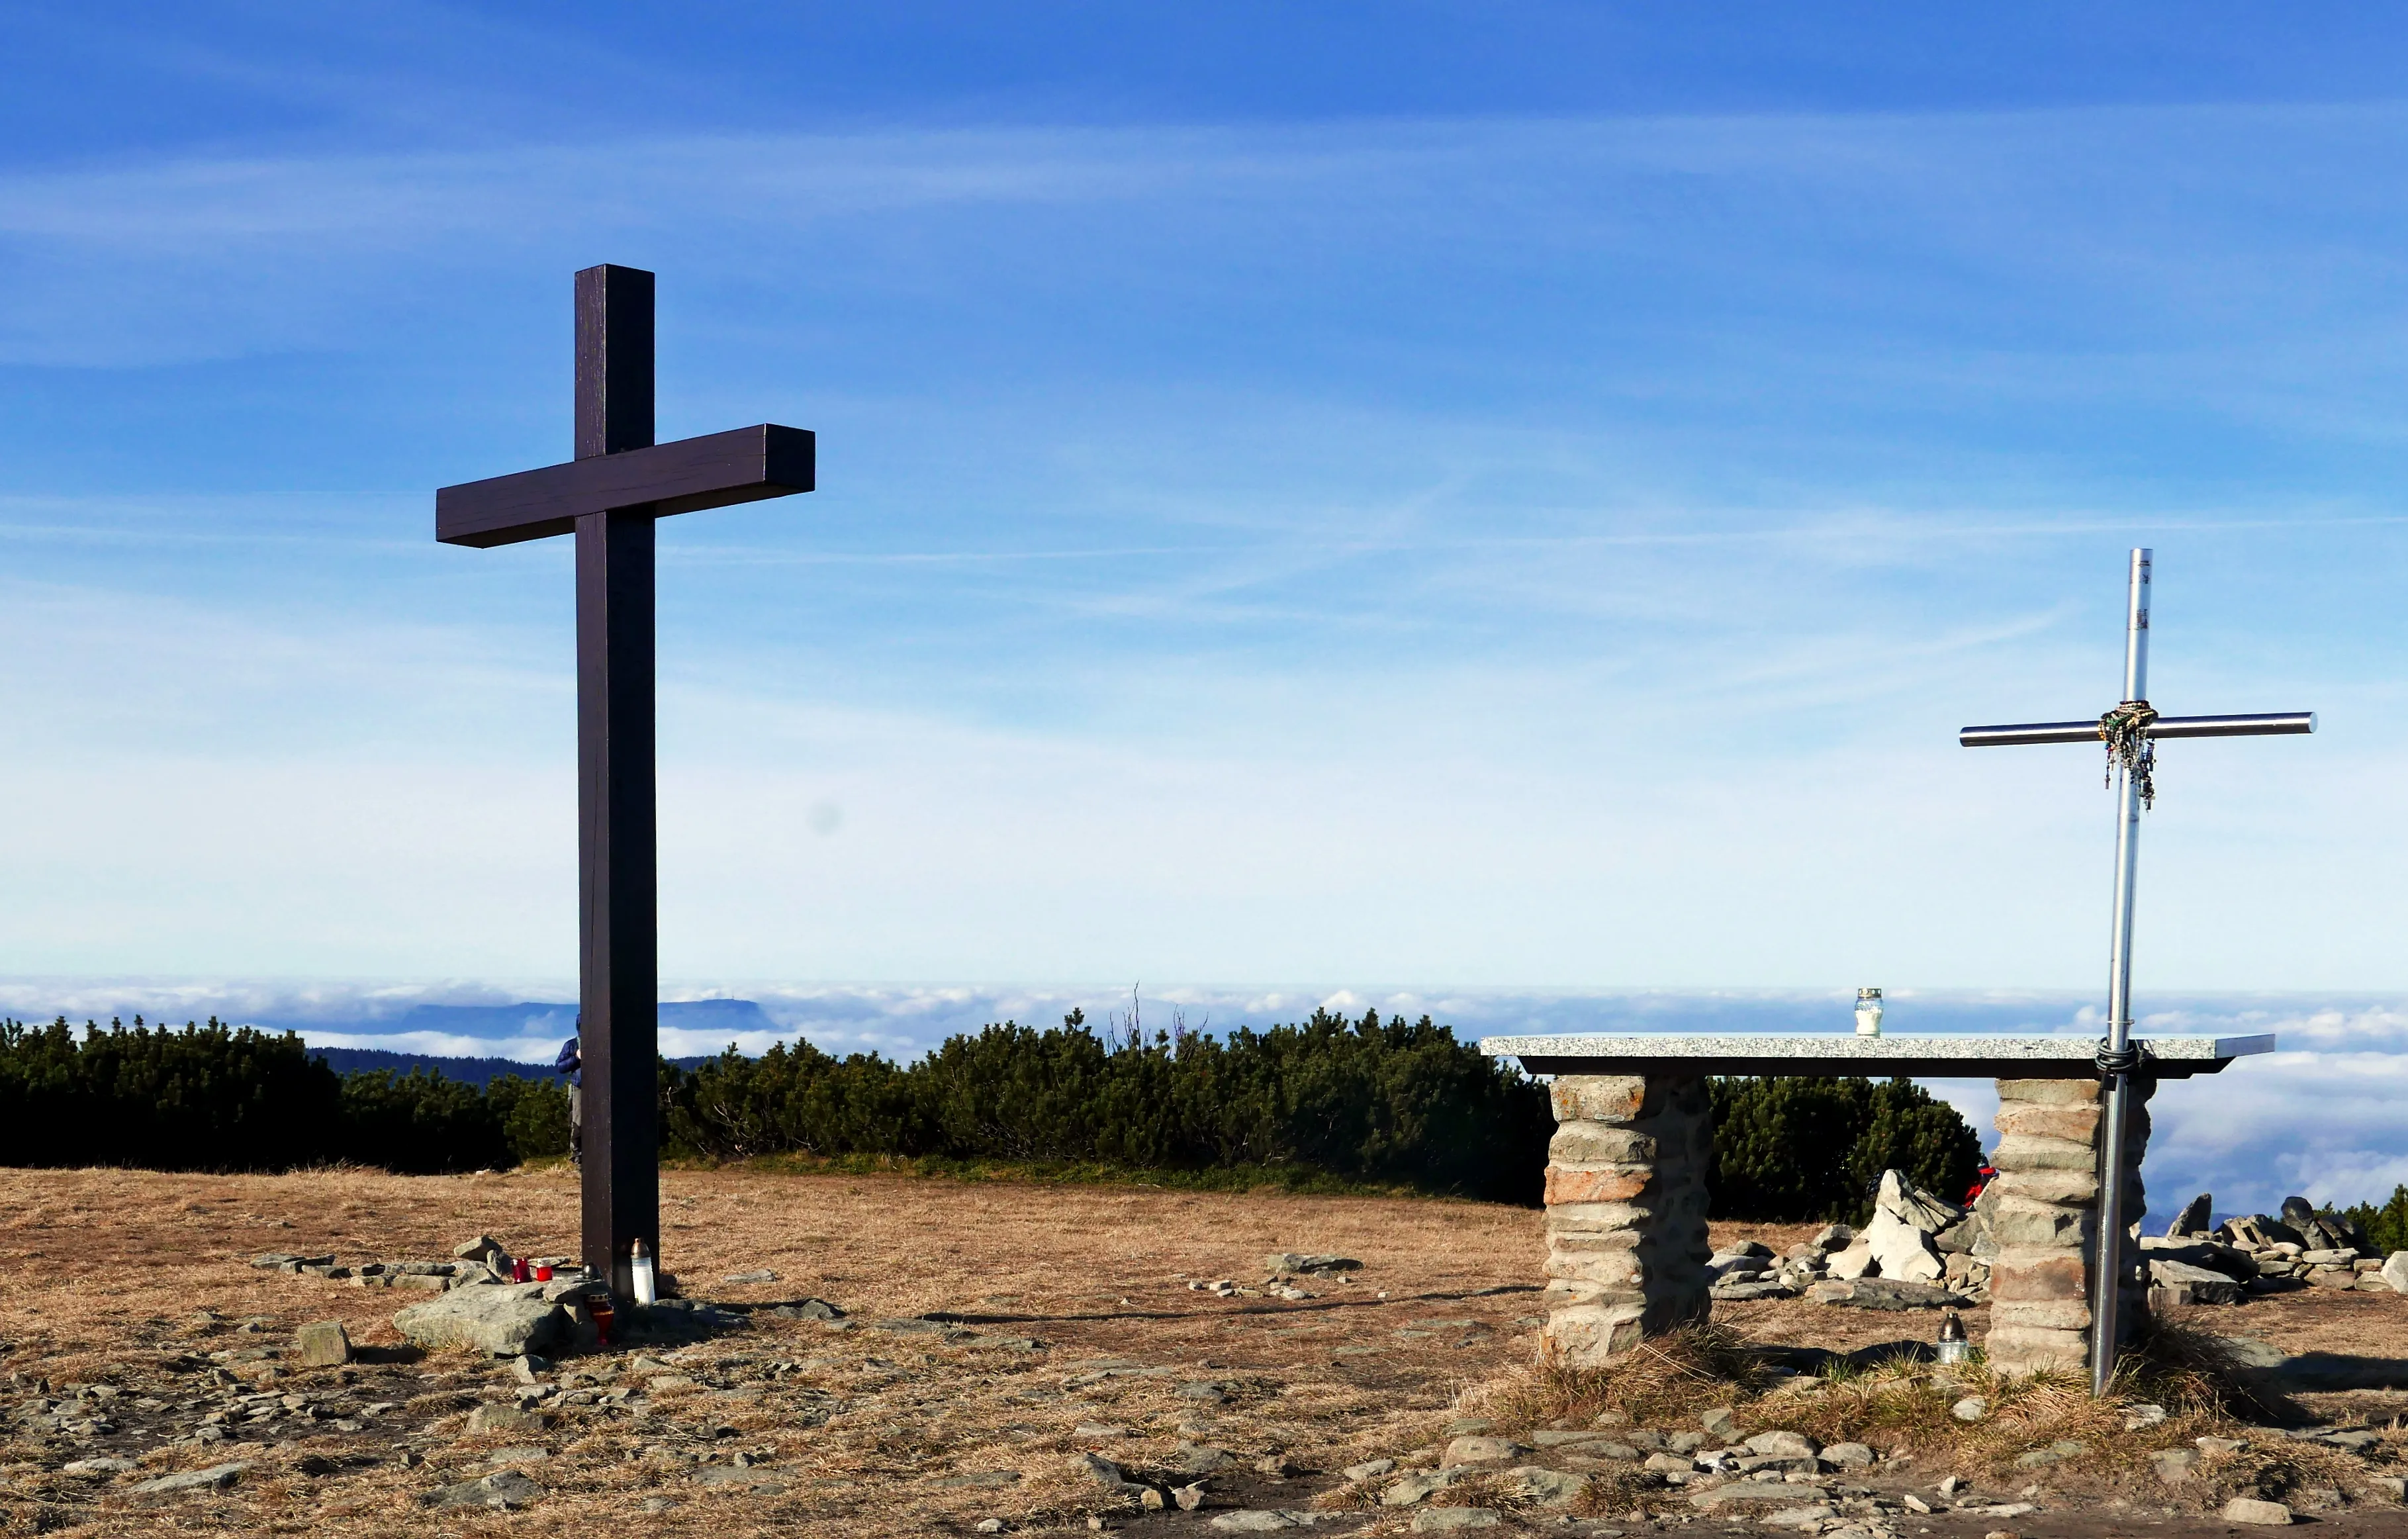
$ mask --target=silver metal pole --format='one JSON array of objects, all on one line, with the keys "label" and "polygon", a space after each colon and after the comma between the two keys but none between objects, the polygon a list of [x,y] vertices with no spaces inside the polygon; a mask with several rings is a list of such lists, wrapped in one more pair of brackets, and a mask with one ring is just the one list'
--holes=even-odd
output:
[{"label": "silver metal pole", "polygon": [[[2104,1069],[2104,1098],[2092,1343],[2094,1395],[2104,1396],[2113,1374],[2117,1354],[2123,1236],[2122,1192],[2128,1075],[2120,1066]],[[2118,813],[2107,1056],[2119,1066],[2128,1051],[2131,1021],[2129,987],[2140,804],[2138,785],[2120,762],[2114,774]],[[2145,699],[2152,555],[2147,548],[2131,551],[2123,700]]]}]

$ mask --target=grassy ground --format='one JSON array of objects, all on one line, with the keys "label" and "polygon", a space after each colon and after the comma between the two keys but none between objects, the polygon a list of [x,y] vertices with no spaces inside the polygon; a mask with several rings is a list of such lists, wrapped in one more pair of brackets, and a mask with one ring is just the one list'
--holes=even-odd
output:
[{"label": "grassy ground", "polygon": [[[1557,1421],[1599,1410],[1534,1365],[1541,1217],[1533,1211],[1447,1201],[729,1170],[666,1172],[664,1260],[693,1294],[746,1305],[823,1297],[849,1312],[847,1328],[756,1313],[747,1328],[679,1352],[580,1359],[549,1378],[575,1393],[531,1424],[470,1433],[469,1414],[522,1389],[496,1365],[406,1350],[389,1317],[406,1297],[250,1268],[254,1253],[333,1251],[345,1260],[445,1257],[459,1240],[489,1231],[520,1255],[573,1252],[578,1202],[570,1172],[557,1169],[464,1177],[397,1177],[356,1172],[227,1178],[115,1172],[0,1172],[1,1518],[11,1531],[503,1534],[640,1522],[646,1533],[969,1533],[980,1521],[1086,1532],[1090,1513],[1139,1533],[1210,1533],[1209,1517],[1234,1506],[1305,1509],[1344,1484],[1333,1472],[1371,1458],[1430,1462],[1456,1417]],[[1751,1426],[1781,1419],[1908,1452],[1892,1474],[1925,1488],[1949,1471],[2006,1501],[2033,1481],[1996,1420],[1987,1450],[1934,1417],[1929,1393],[1874,1374],[1754,1402]],[[2305,1294],[2200,1316],[2289,1349],[2408,1355],[2408,1297]],[[1759,1339],[1847,1349],[1930,1333],[1932,1319],[1771,1302],[1725,1308],[1716,1317]],[[1259,1282],[1266,1252],[1335,1251],[1363,1259],[1364,1271],[1303,1301],[1193,1291],[1190,1281]],[[1205,1512],[1140,1513],[1096,1483],[1088,1455],[1172,1486],[1219,1451]],[[2044,1474],[2057,1501],[2182,1507],[2121,1456]],[[349,1369],[305,1370],[259,1353],[319,1318],[341,1318],[366,1352]],[[428,1498],[470,1478],[514,1470],[541,1494],[527,1510],[432,1509]],[[232,1461],[248,1464],[229,1488],[146,1497],[140,1481]],[[1593,1501],[1568,1528],[1555,1512],[1527,1516],[1563,1532],[1657,1525]],[[2317,1407],[2362,1418],[2399,1414],[2408,1396],[2364,1390]],[[1329,1516],[1362,1532],[1401,1532],[1411,1514],[1379,1507]],[[1999,1529],[1942,1512],[1920,1524],[1941,1537]],[[135,1470],[66,1474],[68,1462],[96,1456],[132,1459]],[[228,1420],[222,1441],[178,1444],[212,1414]],[[2106,1530],[2050,1527],[2046,1512],[2013,1525],[2025,1535]],[[2094,1412],[2073,1396],[2048,1428]],[[776,1283],[719,1281],[766,1268]],[[1691,1395],[1731,1402],[1727,1385]]]}]

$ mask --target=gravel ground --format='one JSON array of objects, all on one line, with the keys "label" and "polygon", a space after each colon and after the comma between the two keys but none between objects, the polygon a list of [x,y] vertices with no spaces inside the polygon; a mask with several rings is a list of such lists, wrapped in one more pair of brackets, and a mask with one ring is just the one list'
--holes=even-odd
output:
[{"label": "gravel ground", "polygon": [[[1343,1469],[1383,1457],[1435,1465],[1464,1393],[1525,1369],[1535,1347],[1540,1215],[1476,1203],[727,1172],[667,1172],[664,1263],[729,1320],[708,1339],[627,1347],[525,1369],[408,1347],[389,1321],[408,1296],[251,1268],[259,1252],[334,1253],[339,1260],[446,1259],[456,1242],[488,1232],[522,1255],[573,1252],[577,1197],[569,1172],[552,1170],[462,1177],[399,1177],[348,1171],[238,1178],[131,1172],[1,1172],[0,1523],[55,1532],[504,1533],[640,1519],[647,1532],[911,1533],[1089,1530],[1090,1516],[1134,1534],[1219,1534],[1252,1513],[1309,1513],[1314,1532],[1404,1532],[1426,1507],[1348,1507]],[[1939,1468],[1885,1460],[1799,1489],[1800,1509],[1828,1503],[1822,1527],[1879,1536],[2242,1532],[2157,1490],[2031,1481],[1938,1494]],[[2360,1365],[2408,1359],[2408,1297],[2319,1291],[2191,1313],[2208,1327]],[[1849,1349],[1930,1332],[1930,1319],[1764,1301],[1716,1313],[1765,1340]],[[1725,1527],[1721,1515],[1664,1520],[1539,1504],[1507,1514],[1505,1526],[1602,1533]],[[1339,1252],[1365,1264],[1287,1300],[1260,1287],[1272,1251]],[[2310,1396],[2315,1412],[2340,1424],[2386,1426],[2408,1405],[2408,1360],[2398,1388],[2359,1388]],[[360,1350],[343,1367],[301,1368],[291,1349],[297,1327],[339,1318]],[[2356,1503],[2315,1515],[2333,1533],[2408,1533],[2408,1513]],[[1541,1450],[1514,1466],[1580,1473],[1579,1454]],[[834,1323],[779,1309],[810,1298],[845,1311]],[[1717,1227],[1784,1245],[1809,1231]],[[1226,1296],[1190,1287],[1225,1279],[1242,1286]],[[721,1282],[766,1269],[775,1281]]]}]

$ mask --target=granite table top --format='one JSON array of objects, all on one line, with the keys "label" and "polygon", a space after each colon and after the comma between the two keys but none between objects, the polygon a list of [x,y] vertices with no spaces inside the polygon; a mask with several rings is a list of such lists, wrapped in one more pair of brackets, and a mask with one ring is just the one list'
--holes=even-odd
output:
[{"label": "granite table top", "polygon": [[[1858,1075],[1928,1078],[2095,1078],[2099,1039],[2078,1036],[1884,1035],[1832,1034],[1750,1035],[1676,1034],[1514,1036],[1484,1038],[1479,1046],[1488,1057],[1515,1057],[1533,1074],[1645,1074],[1836,1076]],[[2270,1034],[2236,1037],[2167,1036],[2130,1039],[2143,1053],[2143,1072],[2160,1080],[2219,1072],[2235,1058],[2275,1051],[2275,1037]]]}]

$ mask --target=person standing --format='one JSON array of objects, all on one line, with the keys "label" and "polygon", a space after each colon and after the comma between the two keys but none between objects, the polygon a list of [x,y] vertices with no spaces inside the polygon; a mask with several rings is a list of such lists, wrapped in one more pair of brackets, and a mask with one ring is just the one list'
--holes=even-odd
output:
[{"label": "person standing", "polygon": [[581,1015],[577,1022],[578,1034],[565,1041],[559,1051],[555,1066],[556,1072],[567,1077],[570,1154],[573,1166],[581,1166]]}]

